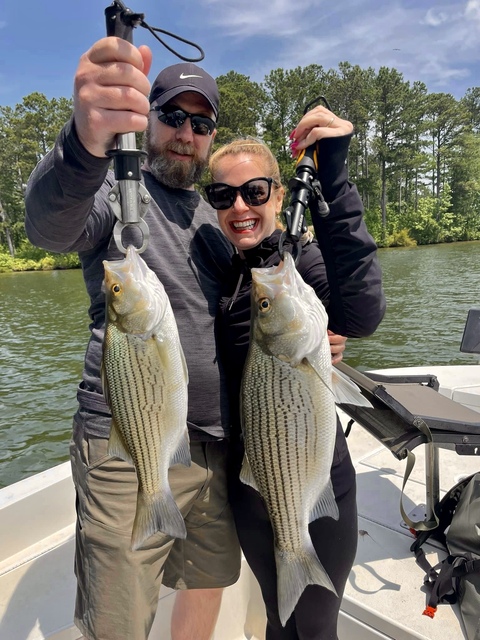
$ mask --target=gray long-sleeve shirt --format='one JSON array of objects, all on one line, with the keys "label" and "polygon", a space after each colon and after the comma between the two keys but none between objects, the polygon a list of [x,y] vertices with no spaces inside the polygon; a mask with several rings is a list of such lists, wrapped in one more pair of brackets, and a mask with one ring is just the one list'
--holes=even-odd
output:
[{"label": "gray long-sleeve shirt", "polygon": [[[189,395],[188,422],[192,439],[208,439],[212,436],[223,437],[228,433],[228,405],[225,383],[218,359],[214,328],[222,281],[231,264],[232,248],[219,229],[216,214],[196,191],[166,188],[149,173],[143,171],[145,185],[152,197],[145,219],[150,231],[149,245],[142,256],[164,285],[172,305],[189,371]],[[81,261],[86,288],[90,297],[91,337],[86,350],[84,370],[78,394],[79,406],[90,414],[86,430],[92,435],[108,438],[110,426],[109,410],[103,398],[100,373],[105,315],[105,300],[102,288],[104,271],[102,261],[123,258],[111,236],[116,219],[110,209],[107,196],[115,181],[112,172],[108,170],[109,160],[93,157],[82,147],[71,121],[63,129],[53,150],[38,164],[29,181],[26,196],[26,233],[32,243],[50,251],[61,252],[77,251]]]}]

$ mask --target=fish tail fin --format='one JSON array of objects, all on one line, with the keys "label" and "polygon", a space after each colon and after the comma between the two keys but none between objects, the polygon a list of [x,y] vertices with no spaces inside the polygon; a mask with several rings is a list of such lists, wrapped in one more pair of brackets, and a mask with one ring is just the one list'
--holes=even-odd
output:
[{"label": "fish tail fin", "polygon": [[316,554],[311,541],[309,545],[301,554],[289,552],[288,554],[275,549],[275,556],[277,568],[277,586],[279,615],[282,626],[285,626],[307,585],[314,584],[324,587],[337,595],[335,587]]},{"label": "fish tail fin", "polygon": [[366,397],[362,395],[360,388],[351,380],[341,372],[333,367],[332,370],[332,379],[333,391],[335,398],[335,402],[338,404],[347,404],[372,408],[374,408]]},{"label": "fish tail fin", "polygon": [[143,491],[139,491],[137,498],[137,505],[135,518],[132,533],[132,550],[136,550],[140,548],[146,540],[157,532],[161,532],[169,536],[176,538],[186,538],[186,529],[183,517],[170,491],[157,492],[153,497]]}]

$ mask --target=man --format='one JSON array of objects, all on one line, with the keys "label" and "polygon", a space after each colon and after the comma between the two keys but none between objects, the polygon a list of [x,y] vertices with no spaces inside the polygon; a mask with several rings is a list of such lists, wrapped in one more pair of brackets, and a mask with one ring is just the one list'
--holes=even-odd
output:
[{"label": "man", "polygon": [[[77,579],[76,624],[88,640],[146,640],[152,626],[161,582],[179,590],[172,618],[172,640],[209,640],[216,624],[223,588],[237,580],[240,566],[240,552],[226,493],[226,470],[228,410],[223,377],[217,361],[214,326],[222,276],[230,264],[231,248],[216,225],[216,216],[193,187],[208,163],[218,114],[218,92],[215,81],[195,64],[176,64],[162,71],[150,89],[147,77],[152,61],[151,51],[116,38],[103,38],[81,57],[74,83],[74,115],[61,132],[53,150],[38,164],[29,181],[26,197],[26,231],[32,243],[56,252],[78,251],[90,300],[91,338],[87,348],[83,378],[78,390],[79,407],[75,416],[71,449],[72,470],[77,493],[77,527],[75,568]],[[122,258],[111,235],[116,220],[108,204],[108,193],[115,183],[106,153],[113,148],[116,134],[146,130],[147,161],[143,168],[143,179],[152,199],[144,218],[150,230],[149,244],[142,256],[164,284],[174,311],[189,371],[188,422],[193,466],[174,465],[169,472],[170,486],[187,525],[187,539],[175,540],[158,533],[136,552],[129,548],[136,503],[137,481],[133,467],[107,453],[111,417],[101,391],[100,366],[105,318],[102,261]]]}]

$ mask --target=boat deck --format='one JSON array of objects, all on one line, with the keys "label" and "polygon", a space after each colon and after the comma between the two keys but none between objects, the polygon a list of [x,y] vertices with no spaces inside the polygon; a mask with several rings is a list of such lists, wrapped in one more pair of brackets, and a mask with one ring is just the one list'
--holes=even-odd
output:
[{"label": "boat deck", "polygon": [[[457,607],[440,605],[433,620],[422,615],[427,603],[427,592],[423,586],[423,572],[416,564],[410,547],[414,539],[401,517],[399,507],[406,461],[398,461],[395,456],[359,425],[354,424],[348,440],[349,448],[357,474],[359,526],[360,532],[356,560],[348,581],[342,605],[339,633],[340,640],[364,640],[378,638],[437,640],[460,640],[464,638]],[[432,374],[438,377],[441,393],[480,412],[480,367],[467,365],[452,367],[424,367],[384,370],[377,372],[385,375]],[[441,495],[462,478],[480,470],[480,458],[476,456],[460,456],[451,450],[439,449]],[[405,488],[403,503],[406,514],[415,513],[415,520],[425,517],[418,507],[426,503],[425,462],[425,447],[421,445],[414,450],[416,464]],[[440,546],[429,544],[424,547],[432,566],[445,556]],[[349,418],[343,413],[342,421],[348,422]],[[353,622],[360,623],[352,628]]]},{"label": "boat deck", "polygon": [[[441,605],[433,620],[422,615],[426,602],[422,573],[409,549],[414,537],[401,521],[399,506],[405,461],[400,461],[356,423],[348,439],[349,447],[357,472],[359,523],[358,553],[346,588],[339,624],[339,640],[377,640],[381,638],[399,640],[460,640],[464,638],[456,607]],[[0,640],[77,640],[81,635],[72,624],[75,584],[73,572],[74,524],[74,494],[69,465],[65,463],[0,491]],[[225,591],[220,617],[213,640],[264,640],[264,610],[258,586],[246,564],[239,582]],[[407,373],[432,373],[438,376],[442,393],[480,412],[480,366],[428,367],[409,369]],[[453,451],[441,449],[440,454],[440,485],[443,493],[462,477],[480,469],[479,456],[459,456]],[[425,501],[425,474],[423,445],[415,449],[417,463],[405,489],[404,506],[407,513]],[[149,640],[166,640],[170,638],[169,622],[174,593],[162,587],[158,613]],[[433,564],[442,551],[428,544],[430,560]],[[392,374],[407,371],[397,369],[381,373]],[[345,426],[350,419],[343,414]]]}]

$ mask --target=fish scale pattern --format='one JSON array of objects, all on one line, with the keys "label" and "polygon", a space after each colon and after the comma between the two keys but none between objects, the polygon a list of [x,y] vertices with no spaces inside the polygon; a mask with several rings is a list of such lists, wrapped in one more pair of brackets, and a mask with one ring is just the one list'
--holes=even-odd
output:
[{"label": "fish scale pattern", "polygon": [[[331,446],[327,431],[322,423],[332,410],[324,412],[327,395],[320,380],[312,379],[309,367],[301,366],[294,368],[272,356],[265,355],[258,346],[253,345],[246,364],[243,382],[243,405],[245,448],[257,487],[267,505],[278,548],[283,551],[301,551],[307,531],[310,513],[319,497],[322,489],[329,479],[328,450]],[[327,463],[323,463],[326,455]]]},{"label": "fish scale pattern", "polygon": [[241,472],[241,480],[258,490],[265,502],[274,533],[279,615],[284,626],[306,586],[314,583],[335,592],[335,588],[317,556],[309,534],[308,525],[312,520],[326,516],[338,518],[338,510],[330,481],[330,472],[335,445],[336,427],[335,395],[332,386],[332,368],[325,310],[312,288],[306,285],[296,270],[293,260],[287,253],[283,262],[277,267],[252,269],[252,327],[249,349],[242,377],[241,400],[242,427],[246,453]]},{"label": "fish scale pattern", "polygon": [[[107,353],[104,362],[108,379],[114,383],[114,388],[109,384],[112,401],[112,411],[127,450],[130,454],[136,469],[141,490],[153,495],[166,480],[170,457],[175,443],[168,432],[162,428],[161,421],[164,413],[166,380],[165,373],[160,366],[155,339],[151,338],[146,341],[139,337],[123,333],[111,325],[107,330],[111,348]],[[142,425],[137,430],[134,425]]]},{"label": "fish scale pattern", "polygon": [[185,523],[171,492],[168,479],[168,468],[178,462],[188,466],[191,462],[187,425],[188,397],[188,371],[171,305],[163,285],[133,248],[129,246],[125,260],[105,262],[105,286],[107,305],[107,321],[103,346],[102,373],[105,395],[112,413],[112,425],[109,442],[109,452],[133,464],[138,478],[137,504],[132,534],[132,549],[139,549],[147,539],[158,532],[174,537],[184,538],[186,534]]}]

